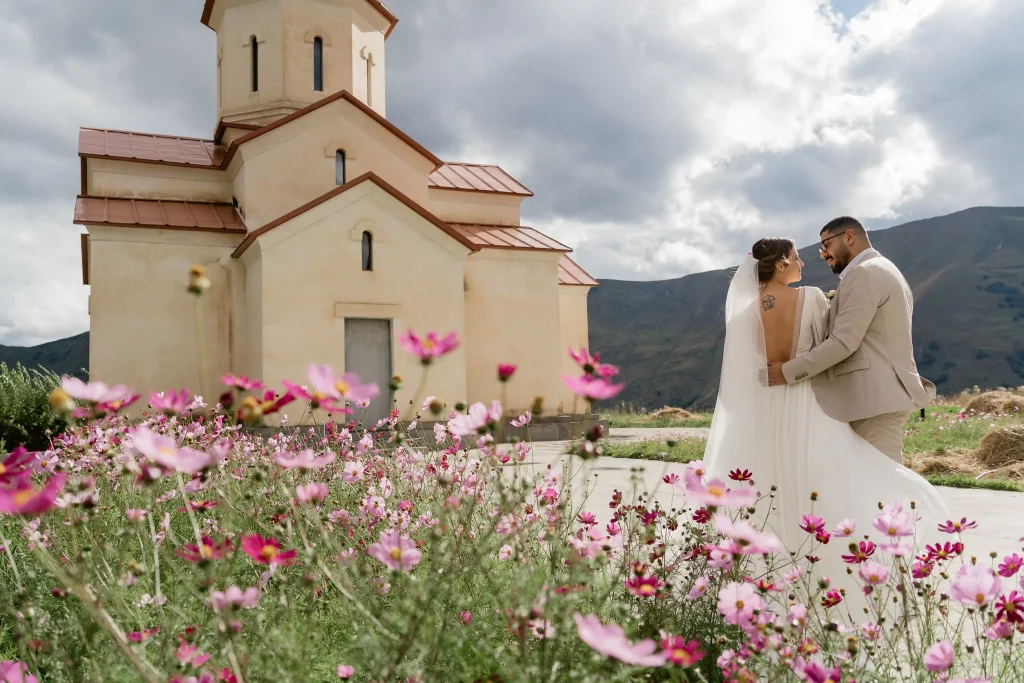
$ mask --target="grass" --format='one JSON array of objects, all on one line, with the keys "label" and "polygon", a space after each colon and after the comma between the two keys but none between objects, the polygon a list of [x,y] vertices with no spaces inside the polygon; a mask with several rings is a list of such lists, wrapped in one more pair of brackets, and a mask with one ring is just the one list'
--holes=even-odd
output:
[{"label": "grass", "polygon": [[655,417],[652,413],[619,409],[602,414],[602,418],[607,419],[610,428],[705,428],[710,427],[713,415],[709,413],[694,413],[692,418]]},{"label": "grass", "polygon": [[677,463],[686,463],[703,457],[707,441],[699,437],[689,437],[676,440],[653,439],[631,442],[607,442],[602,445],[602,455],[609,457],[663,461]]},{"label": "grass", "polygon": [[916,412],[909,418],[905,426],[904,453],[908,455],[952,452],[958,449],[967,450],[975,450],[985,433],[994,425],[999,426],[1024,422],[1024,416],[1013,416],[990,418],[976,415],[960,416],[961,406],[937,405],[926,408],[926,418],[922,421]]},{"label": "grass", "polygon": [[955,473],[929,474],[921,475],[934,486],[942,486],[954,488],[975,489],[984,489],[1000,491],[1024,492],[1024,486],[1018,482],[1006,479],[983,479],[977,482],[973,475]]}]

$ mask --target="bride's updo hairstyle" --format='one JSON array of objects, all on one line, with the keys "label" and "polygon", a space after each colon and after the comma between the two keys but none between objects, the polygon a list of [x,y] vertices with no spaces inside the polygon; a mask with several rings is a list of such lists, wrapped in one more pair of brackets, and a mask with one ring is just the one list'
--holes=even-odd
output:
[{"label": "bride's updo hairstyle", "polygon": [[765,283],[771,280],[776,271],[776,264],[781,261],[784,265],[789,266],[788,256],[794,248],[794,241],[788,238],[768,237],[759,240],[754,244],[750,254],[757,260],[758,283]]}]

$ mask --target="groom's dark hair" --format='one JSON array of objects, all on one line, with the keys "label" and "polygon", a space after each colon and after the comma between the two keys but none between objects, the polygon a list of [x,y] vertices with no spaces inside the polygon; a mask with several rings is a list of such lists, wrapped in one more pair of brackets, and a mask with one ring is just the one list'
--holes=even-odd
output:
[{"label": "groom's dark hair", "polygon": [[847,216],[841,216],[830,221],[821,229],[819,234],[822,235],[841,232],[847,230],[852,230],[859,235],[865,235],[866,231],[862,224],[854,218]]}]

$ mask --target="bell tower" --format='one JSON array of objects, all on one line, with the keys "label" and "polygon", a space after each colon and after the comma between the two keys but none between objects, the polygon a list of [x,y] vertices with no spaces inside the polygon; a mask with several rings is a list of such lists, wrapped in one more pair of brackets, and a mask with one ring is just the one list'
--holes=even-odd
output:
[{"label": "bell tower", "polygon": [[217,33],[217,83],[218,121],[265,125],[341,90],[347,90],[383,116],[385,112],[385,41],[398,20],[379,0],[206,0],[201,22]]}]

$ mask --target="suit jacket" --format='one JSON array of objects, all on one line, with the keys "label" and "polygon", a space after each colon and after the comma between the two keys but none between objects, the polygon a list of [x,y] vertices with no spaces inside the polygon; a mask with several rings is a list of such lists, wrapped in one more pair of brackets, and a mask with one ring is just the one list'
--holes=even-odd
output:
[{"label": "suit jacket", "polygon": [[816,397],[824,412],[839,421],[850,422],[889,413],[917,410],[929,404],[935,398],[935,386],[918,374],[913,352],[911,329],[913,308],[913,295],[903,276],[893,263],[881,255],[871,254],[845,273],[828,310],[824,323],[825,337],[813,349],[790,360],[781,367],[788,383],[811,380]]}]

